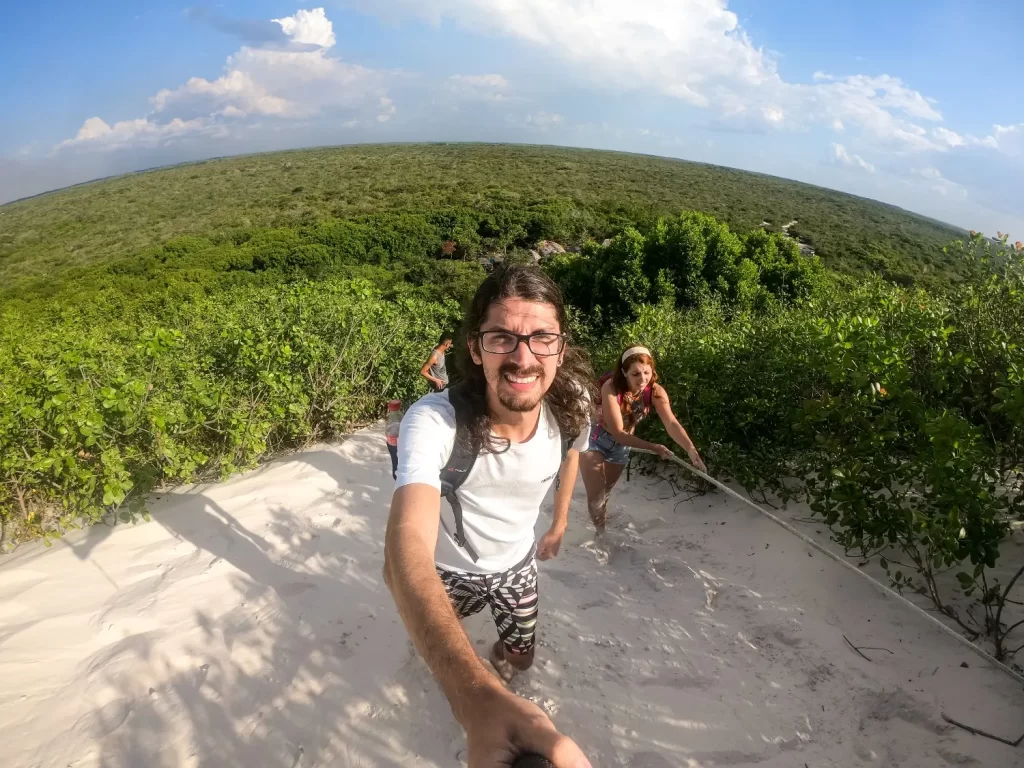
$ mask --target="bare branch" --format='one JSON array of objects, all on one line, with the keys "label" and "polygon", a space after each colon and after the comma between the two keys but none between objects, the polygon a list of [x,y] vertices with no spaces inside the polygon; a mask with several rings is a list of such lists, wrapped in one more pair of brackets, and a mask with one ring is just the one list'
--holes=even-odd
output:
[{"label": "bare branch", "polygon": [[1018,747],[1024,740],[1024,734],[1014,741],[1011,741],[965,724],[959,722],[942,713],[942,717],[945,721],[970,733],[988,738],[1012,747]]}]

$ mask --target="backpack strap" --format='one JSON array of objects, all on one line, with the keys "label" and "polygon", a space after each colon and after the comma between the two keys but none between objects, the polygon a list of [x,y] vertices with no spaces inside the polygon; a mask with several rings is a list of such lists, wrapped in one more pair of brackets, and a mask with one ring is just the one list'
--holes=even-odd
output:
[{"label": "backpack strap", "polygon": [[476,461],[477,455],[473,450],[465,433],[465,427],[459,416],[462,411],[461,390],[456,386],[450,390],[449,397],[456,413],[456,433],[453,448],[445,465],[440,471],[441,493],[448,501],[452,509],[456,530],[452,536],[456,544],[466,550],[475,563],[480,558],[466,539],[463,519],[463,509],[456,490],[464,483]]}]

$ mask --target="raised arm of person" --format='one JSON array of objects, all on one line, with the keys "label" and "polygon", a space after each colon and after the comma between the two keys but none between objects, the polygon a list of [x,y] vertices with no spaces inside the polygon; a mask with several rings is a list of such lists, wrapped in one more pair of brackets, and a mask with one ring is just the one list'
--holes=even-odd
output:
[{"label": "raised arm of person", "polygon": [[625,431],[621,412],[613,382],[609,380],[604,383],[601,391],[604,427],[616,442],[629,447],[654,451],[666,459],[672,451],[663,445],[647,441]]},{"label": "raised arm of person", "polygon": [[426,361],[421,368],[420,372],[422,376],[439,388],[444,386],[444,383],[430,374],[430,367],[437,362],[437,356],[440,354],[435,347],[431,352]]},{"label": "raised arm of person", "polygon": [[653,388],[653,404],[657,413],[670,437],[682,448],[686,451],[692,464],[699,470],[706,472],[706,467],[689,435],[674,415],[667,392],[660,384],[655,384]]}]

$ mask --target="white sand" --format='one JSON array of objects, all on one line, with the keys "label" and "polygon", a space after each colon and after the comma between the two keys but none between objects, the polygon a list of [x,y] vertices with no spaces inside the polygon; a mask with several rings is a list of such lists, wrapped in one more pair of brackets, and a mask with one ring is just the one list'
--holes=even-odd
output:
[{"label": "white sand", "polygon": [[[74,534],[50,549],[30,546],[1,561],[0,582],[0,766],[174,766],[439,766],[458,766],[465,739],[422,662],[414,656],[380,576],[383,534],[392,484],[381,430],[372,428],[339,445],[301,453],[229,483],[170,494],[154,502],[154,523]],[[597,766],[919,767],[1024,765],[1024,751],[947,727],[941,712],[1014,740],[1024,729],[1024,694],[1018,685],[902,606],[748,509],[719,495],[679,503],[664,484],[635,478],[621,484],[613,502],[615,546],[603,550],[589,542],[582,486],[579,482],[567,542],[558,560],[543,564],[539,663],[512,686],[547,709],[561,728],[578,740]],[[488,616],[466,622],[481,651],[495,636]],[[860,658],[845,644],[844,633],[857,645],[889,648]]]}]

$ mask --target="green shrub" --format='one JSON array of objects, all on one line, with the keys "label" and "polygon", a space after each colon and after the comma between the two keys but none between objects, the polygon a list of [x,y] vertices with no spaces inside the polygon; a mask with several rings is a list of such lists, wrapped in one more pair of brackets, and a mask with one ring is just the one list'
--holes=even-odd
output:
[{"label": "green shrub", "polygon": [[83,324],[75,316],[33,328],[6,325],[0,355],[0,515],[16,536],[53,535],[67,527],[117,513],[128,517],[143,509],[144,493],[158,484],[224,476],[253,464],[283,447],[326,438],[378,416],[389,398],[410,399],[425,389],[418,372],[423,355],[443,328],[451,327],[457,306],[407,297],[388,301],[370,281],[330,279],[323,282],[235,288],[154,310],[144,302],[119,302],[103,324]]},{"label": "green shrub", "polygon": [[713,217],[699,212],[686,212],[675,218],[660,218],[643,229],[628,225],[605,248],[589,241],[578,255],[566,254],[551,260],[545,268],[559,282],[568,300],[584,312],[600,315],[606,330],[637,317],[643,306],[670,301],[681,307],[696,307],[712,300],[735,310],[765,309],[773,302],[791,303],[810,296],[827,280],[817,257],[804,257],[794,243],[781,235],[755,230],[742,239]]}]

